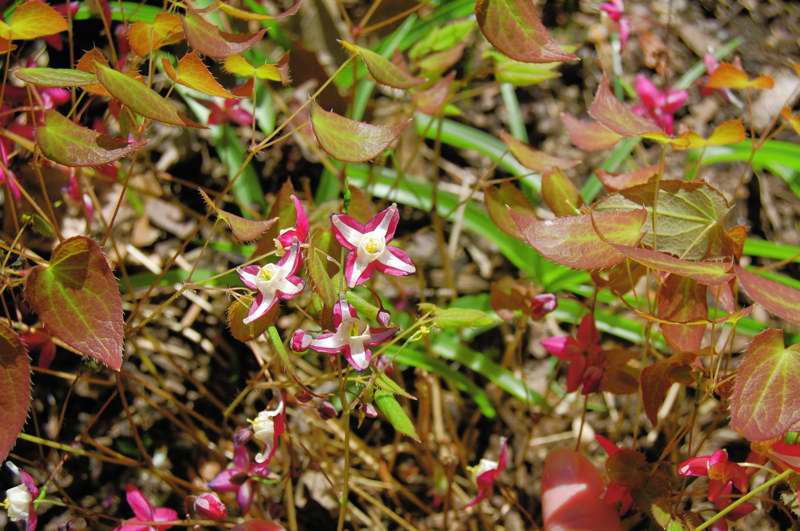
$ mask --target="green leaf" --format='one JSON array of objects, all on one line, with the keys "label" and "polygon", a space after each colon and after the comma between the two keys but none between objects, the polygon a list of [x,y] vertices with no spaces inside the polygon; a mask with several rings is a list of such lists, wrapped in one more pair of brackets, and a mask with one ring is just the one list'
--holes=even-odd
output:
[{"label": "green leaf", "polygon": [[469,308],[461,308],[453,307],[444,309],[428,303],[422,303],[418,306],[422,312],[428,313],[432,313],[434,325],[444,330],[451,329],[459,330],[465,328],[475,327],[480,328],[497,324],[498,319],[480,310]]},{"label": "green leaf", "polygon": [[527,63],[513,60],[494,50],[489,50],[489,56],[493,58],[494,62],[494,76],[497,81],[519,87],[536,85],[550,79],[558,78],[561,74],[556,70],[560,66],[559,62],[535,64]]},{"label": "green leaf", "polygon": [[337,300],[337,294],[335,286],[327,271],[327,261],[324,254],[315,247],[311,247],[307,255],[307,270],[314,290],[321,299],[324,305],[328,307],[333,307]]},{"label": "green leaf", "polygon": [[383,414],[395,429],[399,432],[406,435],[419,442],[420,440],[413,423],[401,405],[395,398],[392,392],[384,390],[377,390],[374,394],[374,402],[379,411]]},{"label": "green leaf", "polygon": [[595,210],[621,213],[647,209],[647,215],[642,243],[647,246],[689,260],[698,260],[705,257],[719,241],[721,231],[725,229],[731,208],[721,193],[703,182],[691,181],[682,181],[667,189],[663,188],[670,181],[662,181],[662,188],[658,192],[655,232],[653,228],[653,196],[651,184],[630,188],[619,194],[612,194],[598,204]]},{"label": "green leaf", "polygon": [[245,52],[262,39],[267,30],[263,29],[251,34],[233,34],[220,31],[217,27],[204,19],[199,15],[190,11],[182,20],[184,32],[191,47],[202,54],[217,59],[223,59],[229,56]]},{"label": "green leaf", "polygon": [[748,347],[743,363],[737,368],[733,394],[731,396],[731,426],[746,438],[752,441],[767,440],[782,436],[800,422],[800,344],[784,348],[784,331],[777,329],[768,329],[754,338]]},{"label": "green leaf", "polygon": [[19,79],[27,83],[39,86],[48,87],[77,87],[97,83],[97,78],[93,73],[75,69],[38,67],[36,68],[19,68],[13,71],[14,75]]},{"label": "green leaf", "polygon": [[95,73],[99,81],[112,96],[138,114],[156,121],[179,126],[194,125],[191,121],[181,116],[172,103],[141,82],[120,72],[96,62],[95,67]]},{"label": "green leaf", "polygon": [[553,41],[542,23],[534,3],[529,0],[477,0],[475,6],[476,19],[483,34],[496,48],[512,59],[528,63],[542,63],[572,61],[578,59],[575,55],[564,51]]},{"label": "green leaf", "polygon": [[85,166],[95,166],[109,163],[124,157],[132,153],[143,145],[142,143],[128,143],[126,138],[110,138],[95,131],[78,125],[60,114],[56,111],[51,109],[46,111],[44,115],[44,124],[36,129],[37,144],[44,156],[53,161],[68,166],[76,167]]},{"label": "green leaf", "polygon": [[425,81],[424,79],[413,76],[409,73],[379,54],[369,49],[361,47],[346,41],[339,42],[351,53],[360,57],[364,62],[371,76],[379,83],[392,87],[400,89],[407,89],[418,85]]},{"label": "green leaf", "polygon": [[449,23],[443,26],[435,27],[412,46],[409,52],[409,57],[413,60],[419,59],[431,53],[444,51],[452,48],[463,42],[469,35],[475,27],[475,21],[471,18]]},{"label": "green leaf", "polygon": [[123,330],[122,305],[118,285],[102,251],[97,243],[86,237],[78,236],[63,241],[54,251],[49,266],[37,266],[28,275],[25,285],[25,296],[44,324],[68,345],[81,353],[99,361],[117,372],[122,366]]},{"label": "green leaf", "polygon": [[401,396],[408,399],[415,400],[417,398],[409,393],[396,382],[384,373],[380,372],[376,379],[376,385],[382,389]]},{"label": "green leaf", "polygon": [[314,101],[311,112],[311,120],[314,133],[322,148],[329,154],[339,160],[349,162],[364,162],[375,158],[395,140],[409,122],[403,122],[390,126],[380,126],[352,120],[332,112],[325,111]]},{"label": "green leaf", "polygon": [[795,325],[800,327],[800,291],[750,272],[736,265],[735,272],[742,288],[749,297],[771,313]]},{"label": "green leaf", "polygon": [[25,424],[30,403],[30,366],[26,347],[17,334],[5,320],[0,320],[0,376],[2,380],[0,387],[0,440],[0,462],[4,461],[13,447],[18,436]]}]

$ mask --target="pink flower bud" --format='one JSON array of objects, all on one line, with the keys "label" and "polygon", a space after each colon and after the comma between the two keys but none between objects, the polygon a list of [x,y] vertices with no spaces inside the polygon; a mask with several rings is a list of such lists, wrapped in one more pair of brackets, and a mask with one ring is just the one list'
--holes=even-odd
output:
[{"label": "pink flower bud", "polygon": [[317,409],[320,416],[323,420],[326,420],[337,417],[338,414],[334,406],[328,401],[324,401],[319,405]]},{"label": "pink flower bud", "polygon": [[376,318],[379,323],[384,327],[388,327],[391,321],[391,316],[389,312],[382,308],[378,312]]},{"label": "pink flower bud", "polygon": [[534,319],[539,319],[556,309],[558,302],[556,296],[551,293],[544,293],[534,296],[530,305],[530,316]]},{"label": "pink flower bud", "polygon": [[307,333],[303,330],[300,329],[295,331],[290,342],[290,347],[293,351],[298,352],[302,352],[308,349],[312,341],[312,337]]},{"label": "pink flower bud", "polygon": [[373,404],[364,404],[364,409],[365,415],[369,418],[375,418],[379,415],[376,409]]},{"label": "pink flower bud", "polygon": [[203,493],[195,499],[193,506],[195,513],[201,517],[213,520],[220,520],[226,518],[228,513],[227,508],[217,495],[213,493]]}]

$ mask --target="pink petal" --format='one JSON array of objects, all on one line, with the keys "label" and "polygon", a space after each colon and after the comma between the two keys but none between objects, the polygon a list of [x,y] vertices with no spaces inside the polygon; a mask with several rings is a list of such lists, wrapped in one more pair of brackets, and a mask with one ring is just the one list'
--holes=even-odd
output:
[{"label": "pink petal", "polygon": [[355,287],[365,282],[370,279],[379,262],[375,261],[365,263],[359,260],[356,251],[351,251],[347,256],[345,262],[345,278],[347,286],[351,288]]},{"label": "pink petal", "polygon": [[344,344],[336,333],[322,333],[312,340],[309,346],[309,348],[318,352],[332,354],[336,354],[342,351]]},{"label": "pink petal", "polygon": [[708,474],[710,456],[698,456],[686,460],[679,464],[678,470],[678,474],[682,476],[690,476],[694,477],[707,476]]},{"label": "pink petal", "polygon": [[257,289],[256,280],[260,267],[254,264],[253,264],[236,269],[243,284],[250,289],[255,290]]},{"label": "pink petal", "polygon": [[128,504],[138,519],[144,521],[149,521],[153,520],[153,510],[152,506],[140,490],[133,485],[128,485],[126,488],[126,499]]},{"label": "pink petal", "polygon": [[254,496],[253,482],[249,480],[242,484],[237,493],[237,502],[241,510],[242,514],[248,513],[253,500]]},{"label": "pink petal", "polygon": [[[174,510],[169,508],[162,507],[154,509],[154,521],[159,522],[170,522],[178,520],[178,513]],[[162,526],[158,526],[159,528],[163,528]]]},{"label": "pink petal", "polygon": [[298,352],[302,352],[308,349],[312,341],[311,335],[301,329],[297,329],[294,333],[290,342],[290,347],[293,351]]},{"label": "pink petal", "polygon": [[367,344],[371,346],[377,345],[382,343],[393,337],[399,329],[395,327],[396,328],[370,328],[370,332],[371,336]]},{"label": "pink petal", "polygon": [[684,90],[668,90],[663,107],[664,112],[671,114],[675,113],[685,104],[688,99],[688,92]]},{"label": "pink petal", "polygon": [[250,308],[247,316],[243,319],[243,323],[247,325],[257,320],[267,314],[278,301],[278,297],[274,294],[267,296],[259,292],[256,296],[254,301]]},{"label": "pink petal", "polygon": [[292,193],[291,198],[295,207],[296,216],[295,225],[296,237],[301,243],[306,241],[309,233],[309,222],[307,214],[301,201]]},{"label": "pink petal", "polygon": [[377,214],[365,225],[365,232],[371,232],[376,230],[383,235],[387,243],[393,239],[399,220],[399,212],[396,204],[393,204],[388,207]]},{"label": "pink petal", "polygon": [[371,350],[365,347],[364,343],[358,342],[352,342],[345,345],[343,351],[348,362],[355,370],[360,371],[364,370],[369,367],[371,356]]},{"label": "pink petal", "polygon": [[334,327],[338,328],[344,320],[345,321],[357,317],[357,313],[354,307],[344,300],[340,300],[333,305],[333,321]]},{"label": "pink petal", "polygon": [[218,492],[235,492],[239,490],[240,485],[234,482],[233,479],[242,473],[236,468],[229,468],[220,473],[208,483],[209,488]]},{"label": "pink petal", "polygon": [[571,361],[576,355],[577,346],[574,339],[568,336],[553,336],[541,340],[542,346],[551,354],[565,361]]},{"label": "pink petal", "polygon": [[362,235],[366,232],[365,228],[352,217],[342,214],[335,214],[331,216],[332,228],[334,235],[341,245],[347,249],[354,250],[358,244]]},{"label": "pink petal", "polygon": [[287,253],[278,261],[277,265],[282,268],[289,270],[289,275],[294,275],[299,267],[301,262],[300,259],[299,242],[295,241],[292,245]]},{"label": "pink petal", "polygon": [[402,276],[414,273],[416,269],[407,253],[401,249],[390,245],[383,254],[378,259],[379,265],[377,265],[378,269],[384,273],[395,276]]},{"label": "pink petal", "polygon": [[642,74],[637,74],[634,83],[634,88],[645,107],[651,110],[661,106],[664,97],[652,81]]},{"label": "pink petal", "polygon": [[304,281],[300,278],[296,276],[290,276],[284,280],[294,286],[291,290],[281,290],[279,293],[280,298],[286,300],[293,298],[301,293],[305,285]]},{"label": "pink petal", "polygon": [[619,27],[620,49],[621,51],[625,49],[631,33],[631,29],[630,22],[627,17],[623,17],[619,22]]}]

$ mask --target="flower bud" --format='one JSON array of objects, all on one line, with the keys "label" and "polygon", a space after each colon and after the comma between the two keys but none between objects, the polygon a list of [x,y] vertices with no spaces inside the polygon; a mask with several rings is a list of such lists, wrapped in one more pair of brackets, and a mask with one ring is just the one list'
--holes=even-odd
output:
[{"label": "flower bud", "polygon": [[307,333],[303,330],[300,329],[295,331],[290,342],[290,347],[293,351],[298,352],[302,352],[308,349],[312,341],[312,337]]},{"label": "flower bud", "polygon": [[217,495],[213,493],[203,493],[196,498],[193,505],[195,513],[201,517],[213,520],[220,520],[227,517],[227,508]]},{"label": "flower bud", "polygon": [[530,304],[530,316],[534,319],[540,319],[557,308],[557,299],[555,295],[551,293],[542,293],[533,297]]},{"label": "flower bud", "polygon": [[28,488],[24,484],[20,484],[6,491],[6,501],[8,505],[7,510],[9,520],[16,522],[28,520],[31,505],[33,498]]},{"label": "flower bud", "polygon": [[320,416],[323,420],[326,420],[337,417],[338,414],[334,406],[328,401],[323,401],[318,407],[317,409]]}]

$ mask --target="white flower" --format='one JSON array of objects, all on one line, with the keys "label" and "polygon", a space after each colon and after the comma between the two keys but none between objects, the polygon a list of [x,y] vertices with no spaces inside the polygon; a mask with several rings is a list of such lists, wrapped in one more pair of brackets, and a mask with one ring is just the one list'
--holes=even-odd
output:
[{"label": "white flower", "polygon": [[6,498],[8,518],[13,522],[24,521],[28,519],[30,507],[33,498],[27,487],[23,483],[6,491]]}]

